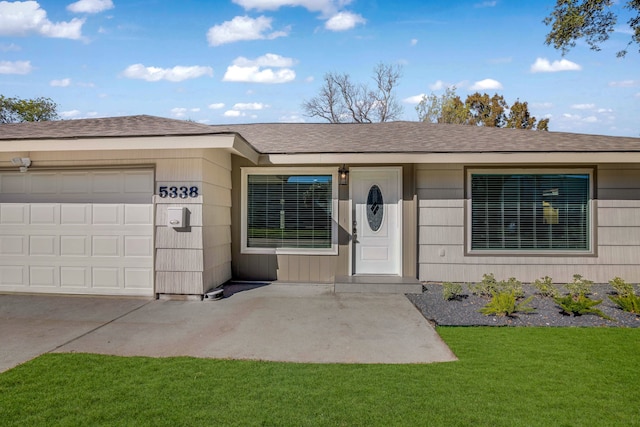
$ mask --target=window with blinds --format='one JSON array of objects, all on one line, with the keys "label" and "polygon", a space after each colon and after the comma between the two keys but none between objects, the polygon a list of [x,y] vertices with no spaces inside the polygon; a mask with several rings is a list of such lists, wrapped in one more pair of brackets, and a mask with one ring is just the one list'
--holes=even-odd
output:
[{"label": "window with blinds", "polygon": [[589,211],[591,177],[591,173],[515,173],[511,174],[471,173],[470,177],[471,195],[471,250],[487,250],[577,251],[590,251],[590,209]]},{"label": "window with blinds", "polygon": [[246,248],[328,249],[332,247],[333,189],[333,175],[316,174],[312,175],[294,174],[247,174],[246,182]]}]

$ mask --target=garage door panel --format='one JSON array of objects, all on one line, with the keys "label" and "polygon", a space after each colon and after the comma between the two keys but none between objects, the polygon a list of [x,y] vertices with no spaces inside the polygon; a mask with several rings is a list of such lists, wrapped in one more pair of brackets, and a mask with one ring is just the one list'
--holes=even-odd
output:
[{"label": "garage door panel", "polygon": [[61,216],[60,214],[60,225],[87,225],[91,224],[91,204],[62,204],[60,207]]},{"label": "garage door panel", "polygon": [[89,275],[89,270],[87,267],[79,266],[61,266],[60,269],[60,286],[63,288],[69,287],[78,288],[86,288],[90,278]]},{"label": "garage door panel", "polygon": [[41,204],[30,204],[30,217],[29,224],[38,225],[50,225],[52,226],[59,225],[59,217],[60,205],[58,204],[45,203]]},{"label": "garage door panel", "polygon": [[27,242],[27,236],[21,235],[0,235],[0,256],[27,256],[28,245]]},{"label": "garage door panel", "polygon": [[60,255],[64,257],[86,257],[90,256],[89,243],[89,238],[85,235],[61,235],[60,238]]},{"label": "garage door panel", "polygon": [[24,225],[28,223],[29,217],[29,205],[25,204],[0,204],[0,225]]},{"label": "garage door panel", "polygon": [[124,225],[153,225],[153,205],[139,205],[129,204],[124,206]]},{"label": "garage door panel", "polygon": [[52,257],[57,255],[56,249],[58,245],[58,236],[52,235],[32,235],[29,239],[29,256],[50,256]]},{"label": "garage door panel", "polygon": [[92,256],[97,257],[116,257],[120,256],[120,236],[92,236]]},{"label": "garage door panel", "polygon": [[34,195],[45,194],[57,194],[60,186],[60,175],[55,173],[32,172],[28,174],[22,174],[27,178],[29,178],[30,185],[29,194]]},{"label": "garage door panel", "polygon": [[25,266],[21,265],[0,265],[0,286],[19,286],[21,287],[26,285],[26,279],[25,281],[26,274],[26,270]]},{"label": "garage door panel", "polygon": [[0,172],[0,284],[2,291],[126,295],[153,295],[154,225],[154,209],[152,203],[154,179],[152,170],[109,170],[105,171],[75,171],[14,173]]},{"label": "garage door panel", "polygon": [[23,194],[27,192],[27,183],[25,174],[5,174],[0,177],[0,192],[3,194]]}]

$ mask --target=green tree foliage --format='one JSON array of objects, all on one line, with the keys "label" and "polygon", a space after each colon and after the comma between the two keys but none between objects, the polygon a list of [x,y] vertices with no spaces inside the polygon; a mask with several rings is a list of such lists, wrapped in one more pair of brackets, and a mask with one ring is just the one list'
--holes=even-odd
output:
[{"label": "green tree foliage", "polygon": [[[619,13],[613,9],[620,7],[620,2],[612,0],[557,0],[552,13],[543,20],[546,25],[551,26],[551,30],[546,37],[546,44],[562,51],[563,55],[576,45],[577,41],[582,39],[594,50],[598,51],[602,43],[608,40],[617,23]],[[627,22],[631,31],[631,39],[625,49],[620,50],[616,55],[623,58],[627,52],[627,48],[634,43],[640,46],[640,0],[628,0],[623,7],[631,12],[631,17]]]},{"label": "green tree foliage", "polygon": [[372,78],[375,84],[374,90],[364,83],[354,83],[349,74],[331,73],[325,74],[323,84],[318,95],[303,102],[302,107],[306,115],[310,117],[318,117],[333,123],[353,122],[358,123],[387,122],[398,119],[402,113],[402,108],[395,96],[395,90],[401,76],[401,68],[379,63],[374,69]]},{"label": "green tree foliage", "polygon": [[59,117],[57,111],[57,104],[49,98],[41,97],[33,99],[8,98],[0,94],[0,123],[10,123],[29,122],[57,120]]},{"label": "green tree foliage", "polygon": [[419,120],[435,123],[461,124],[492,127],[501,127],[538,130],[548,131],[549,118],[538,120],[530,114],[527,102],[522,102],[518,100],[510,107],[501,95],[495,94],[490,97],[487,93],[481,94],[477,92],[468,96],[464,103],[455,91],[455,87],[446,89],[444,94],[439,97],[432,93],[424,96],[416,108]]}]

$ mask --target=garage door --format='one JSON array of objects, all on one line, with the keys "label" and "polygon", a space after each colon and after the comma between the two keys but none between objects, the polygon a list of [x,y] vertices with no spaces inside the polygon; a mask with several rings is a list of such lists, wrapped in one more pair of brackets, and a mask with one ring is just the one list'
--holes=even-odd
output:
[{"label": "garage door", "polygon": [[48,171],[0,172],[0,292],[23,292],[122,295],[153,295],[153,205],[154,177],[153,170]]}]

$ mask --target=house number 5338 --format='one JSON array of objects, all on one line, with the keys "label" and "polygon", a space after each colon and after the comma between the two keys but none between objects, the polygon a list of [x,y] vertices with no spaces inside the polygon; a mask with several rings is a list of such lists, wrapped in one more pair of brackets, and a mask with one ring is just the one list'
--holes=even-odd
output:
[{"label": "house number 5338", "polygon": [[185,186],[159,186],[159,196],[162,198],[183,198],[181,199],[190,198],[194,198],[199,196],[199,190],[197,186],[193,186],[189,187]]}]

